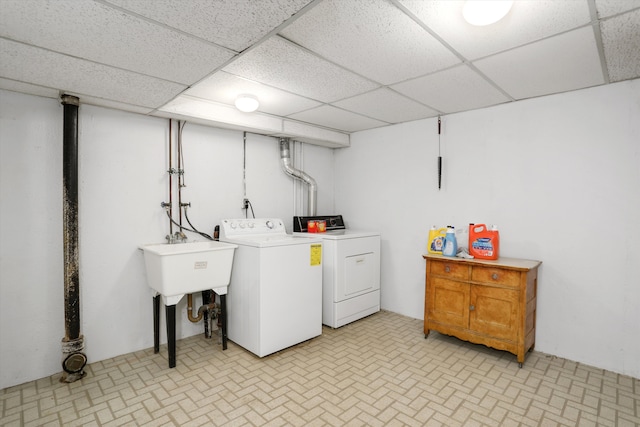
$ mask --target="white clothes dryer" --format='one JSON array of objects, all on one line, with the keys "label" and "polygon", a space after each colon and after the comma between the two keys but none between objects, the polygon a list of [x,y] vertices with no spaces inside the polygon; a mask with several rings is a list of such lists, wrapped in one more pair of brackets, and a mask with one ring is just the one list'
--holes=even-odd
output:
[{"label": "white clothes dryer", "polygon": [[287,234],[282,220],[273,218],[249,219],[223,219],[220,229],[220,241],[237,244],[227,297],[228,339],[258,356],[262,357],[318,336],[322,334],[322,240],[305,238]]},{"label": "white clothes dryer", "polygon": [[[316,239],[321,238],[323,242],[323,296],[322,321],[325,325],[336,328],[380,311],[380,232],[352,230],[347,229],[340,214],[330,216],[294,217],[293,234]],[[308,233],[307,221],[323,221],[326,225],[326,232]]]}]

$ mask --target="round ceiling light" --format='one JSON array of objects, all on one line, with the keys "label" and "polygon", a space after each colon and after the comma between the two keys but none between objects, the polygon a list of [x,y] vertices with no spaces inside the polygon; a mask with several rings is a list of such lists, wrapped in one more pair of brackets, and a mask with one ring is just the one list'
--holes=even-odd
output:
[{"label": "round ceiling light", "polygon": [[252,112],[257,110],[259,106],[259,101],[255,96],[247,94],[242,94],[244,95],[239,95],[235,101],[235,105],[238,110],[245,112]]},{"label": "round ceiling light", "polygon": [[503,18],[511,9],[513,2],[505,0],[467,0],[463,8],[463,16],[468,23],[478,26],[484,26],[492,24]]}]

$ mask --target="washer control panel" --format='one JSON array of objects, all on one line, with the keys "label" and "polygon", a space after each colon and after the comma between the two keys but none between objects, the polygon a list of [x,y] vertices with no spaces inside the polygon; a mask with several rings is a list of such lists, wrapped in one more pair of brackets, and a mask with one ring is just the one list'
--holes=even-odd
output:
[{"label": "washer control panel", "polygon": [[269,234],[286,234],[286,230],[283,222],[281,219],[271,218],[242,218],[238,219],[224,219],[221,224],[220,231],[220,237],[236,237]]}]

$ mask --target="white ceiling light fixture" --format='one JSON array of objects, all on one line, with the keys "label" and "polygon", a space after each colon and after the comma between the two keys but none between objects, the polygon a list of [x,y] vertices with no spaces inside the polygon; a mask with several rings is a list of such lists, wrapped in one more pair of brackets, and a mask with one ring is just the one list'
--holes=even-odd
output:
[{"label": "white ceiling light fixture", "polygon": [[247,94],[242,94],[237,97],[235,101],[235,105],[237,109],[243,112],[253,112],[257,110],[259,106],[259,102],[257,98],[253,95]]},{"label": "white ceiling light fixture", "polygon": [[467,0],[463,8],[463,16],[468,23],[477,26],[486,26],[494,23],[505,17],[512,7],[513,1],[503,0]]}]

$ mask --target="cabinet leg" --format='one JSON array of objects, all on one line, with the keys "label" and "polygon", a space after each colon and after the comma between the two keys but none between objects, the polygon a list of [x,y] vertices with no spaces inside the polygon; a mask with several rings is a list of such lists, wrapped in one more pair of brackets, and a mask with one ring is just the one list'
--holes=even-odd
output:
[{"label": "cabinet leg", "polygon": [[427,339],[429,335],[430,331],[429,330],[425,330],[424,334],[424,338]]},{"label": "cabinet leg", "polygon": [[523,363],[521,362],[517,363],[519,364],[519,368],[522,368],[523,367]]}]

